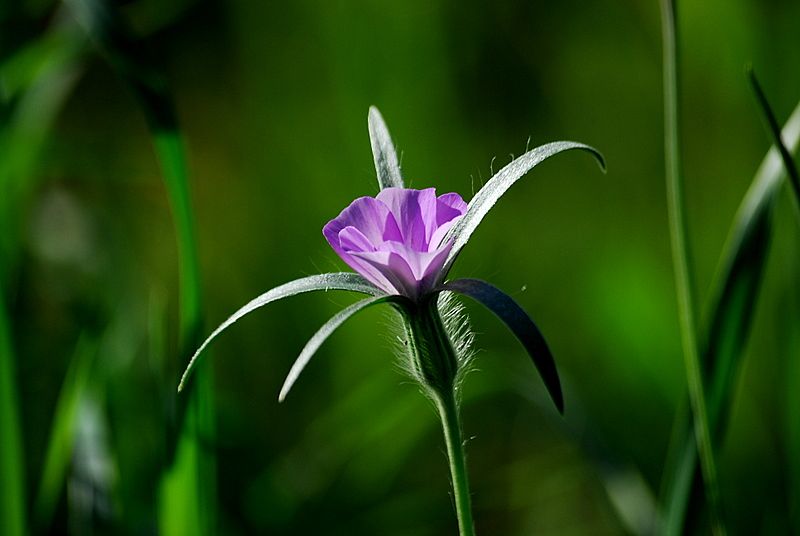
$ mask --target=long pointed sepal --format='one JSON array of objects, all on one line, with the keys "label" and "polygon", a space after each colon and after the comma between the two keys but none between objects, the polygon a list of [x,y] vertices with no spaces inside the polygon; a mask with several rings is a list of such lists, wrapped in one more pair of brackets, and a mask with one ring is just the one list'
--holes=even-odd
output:
[{"label": "long pointed sepal", "polygon": [[546,388],[559,412],[563,414],[564,408],[563,395],[555,361],[543,336],[537,326],[526,312],[509,296],[489,283],[476,279],[458,279],[446,283],[437,290],[456,292],[474,299],[486,307],[505,323],[523,345],[530,356],[544,382]]},{"label": "long pointed sepal", "polygon": [[588,145],[567,141],[559,141],[543,145],[529,151],[514,160],[503,168],[496,174],[478,191],[470,202],[466,212],[448,233],[445,241],[453,240],[453,245],[441,274],[446,275],[463,247],[467,244],[472,234],[497,201],[502,197],[509,188],[540,163],[555,155],[568,150],[579,150],[586,151],[594,156],[602,170],[605,171],[605,162],[601,153]]},{"label": "long pointed sepal", "polygon": [[381,296],[386,294],[356,273],[341,272],[315,275],[295,280],[272,289],[252,300],[237,311],[211,333],[194,354],[182,377],[178,388],[179,392],[183,389],[190,374],[195,367],[198,359],[207,346],[219,335],[230,326],[246,315],[261,307],[278,300],[300,294],[315,291],[341,290],[355,292],[375,296]]},{"label": "long pointed sepal", "polygon": [[302,371],[319,348],[329,336],[347,320],[359,312],[371,306],[382,303],[402,301],[406,299],[396,295],[385,295],[365,299],[355,303],[342,310],[331,318],[312,336],[295,361],[286,378],[279,395],[279,402],[283,402]]},{"label": "long pointed sepal", "polygon": [[372,106],[369,110],[368,117],[368,126],[373,156],[380,190],[391,187],[403,188],[403,182],[397,155],[387,127],[382,116],[376,107]]}]

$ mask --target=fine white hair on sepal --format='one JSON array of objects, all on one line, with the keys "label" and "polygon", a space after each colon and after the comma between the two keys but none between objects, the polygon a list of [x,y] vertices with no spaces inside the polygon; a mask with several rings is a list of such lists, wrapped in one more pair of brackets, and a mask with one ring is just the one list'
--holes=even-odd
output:
[{"label": "fine white hair on sepal", "polygon": [[[452,387],[456,396],[460,396],[461,383],[467,374],[473,370],[473,360],[475,356],[474,343],[475,336],[470,324],[468,316],[462,304],[454,293],[444,292],[438,295],[437,308],[444,327],[457,361],[457,368]],[[443,387],[431,385],[431,382],[419,368],[419,357],[414,352],[419,352],[420,356],[427,356],[431,353],[426,346],[429,342],[423,339],[416,339],[420,347],[416,348],[409,342],[412,336],[409,325],[403,315],[393,312],[386,323],[389,327],[387,341],[397,357],[395,365],[399,372],[411,379],[420,386],[422,392],[431,399],[435,398],[436,390]]]},{"label": "fine white hair on sepal", "polygon": [[410,337],[409,328],[404,317],[397,310],[392,310],[387,314],[386,323],[387,342],[395,357],[394,366],[401,375],[410,377],[416,383],[424,385],[423,377],[415,367],[415,361],[412,348],[409,341]]},{"label": "fine white hair on sepal", "polygon": [[467,375],[472,372],[475,355],[475,334],[473,330],[467,313],[463,304],[453,292],[441,292],[439,296],[437,305],[446,331],[453,347],[458,361],[458,367],[454,387],[456,395],[460,396],[461,384]]},{"label": "fine white hair on sepal", "polygon": [[[414,349],[410,341],[411,338],[410,327],[404,317],[396,312],[391,312],[391,319],[388,323],[389,327],[389,341],[395,356],[395,366],[400,374],[410,377],[413,381],[421,386],[424,394],[428,397],[427,386],[427,382],[422,373],[417,367],[417,360],[414,354]],[[420,348],[419,351],[425,352],[425,348]]]}]

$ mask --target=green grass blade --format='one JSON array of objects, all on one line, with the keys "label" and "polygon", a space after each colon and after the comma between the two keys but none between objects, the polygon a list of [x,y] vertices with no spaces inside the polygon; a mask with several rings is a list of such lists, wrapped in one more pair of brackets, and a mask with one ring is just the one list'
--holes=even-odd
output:
[{"label": "green grass blade", "polygon": [[696,326],[686,221],[684,212],[683,181],[681,165],[679,119],[678,45],[677,38],[676,7],[677,0],[661,0],[662,14],[662,32],[663,42],[665,157],[670,234],[677,297],[682,348],[692,411],[694,436],[699,454],[707,498],[710,509],[712,530],[717,535],[724,534],[725,530],[720,511],[717,473],[700,362]]},{"label": "green grass blade", "polygon": [[376,107],[372,106],[369,110],[368,117],[368,127],[376,172],[380,189],[391,187],[403,188],[403,181],[397,155],[387,127],[382,116]]},{"label": "green grass blade", "polygon": [[382,303],[401,302],[406,300],[400,296],[390,295],[383,295],[362,300],[351,305],[339,312],[326,322],[312,337],[303,349],[291,368],[286,378],[279,395],[279,402],[283,401],[307,364],[325,340],[349,318],[368,307]]},{"label": "green grass blade", "polygon": [[48,530],[52,517],[64,484],[71,459],[75,436],[78,407],[89,385],[90,375],[97,349],[96,341],[84,335],[79,340],[75,349],[56,404],[46,452],[43,471],[36,497],[34,508],[36,526],[40,530]]},{"label": "green grass blade", "polygon": [[[180,332],[179,337],[179,355],[187,357],[196,344],[202,330],[201,285],[187,165],[182,138],[168,87],[144,45],[134,39],[124,20],[114,6],[95,0],[65,0],[79,23],[136,97],[147,119],[168,195],[176,231],[179,265]],[[168,457],[168,469],[161,482],[160,524],[182,533],[203,535],[215,533],[216,520],[215,509],[216,499],[214,457],[198,443],[198,434],[211,441],[214,431],[212,378],[201,371],[185,406],[179,405],[177,424],[180,431]]]},{"label": "green grass blade", "polygon": [[278,286],[252,300],[238,310],[212,332],[195,352],[181,379],[178,390],[182,390],[199,357],[209,344],[226,329],[246,315],[270,303],[289,297],[304,293],[315,291],[342,290],[377,296],[385,294],[358,274],[345,272],[309,276]]},{"label": "green grass blade", "polygon": [[[787,343],[785,355],[789,357],[786,361],[785,388],[784,418],[786,433],[786,445],[785,450],[788,460],[789,500],[791,525],[795,527],[800,526],[800,421],[797,417],[797,410],[800,406],[800,332],[797,328],[797,323],[800,318],[800,285],[795,284],[788,286],[790,293],[788,297],[789,304],[786,309],[783,325]],[[796,253],[792,263],[794,274],[800,273],[800,264]]]},{"label": "green grass blade", "polygon": [[2,285],[0,285],[0,484],[0,517],[3,521],[3,533],[9,536],[24,536],[26,532],[26,497],[22,431],[19,419],[19,403],[16,383],[15,358],[12,346],[10,325],[6,310]]},{"label": "green grass blade", "polygon": [[443,269],[442,273],[447,274],[461,250],[468,242],[472,234],[497,201],[502,197],[509,188],[539,164],[551,157],[562,152],[572,150],[580,150],[587,151],[595,157],[601,169],[605,170],[605,163],[602,154],[594,148],[580,143],[565,141],[559,141],[546,144],[531,150],[514,160],[503,168],[496,174],[478,191],[470,202],[466,212],[452,228],[444,240],[453,240],[453,246]]},{"label": "green grass blade", "polygon": [[[74,87],[82,68],[80,61],[85,39],[70,28],[66,27],[53,30],[42,38],[47,45],[30,44],[0,65],[0,81],[14,97],[8,118],[0,128],[0,279],[7,279],[14,269],[19,253],[20,223],[23,217],[22,210],[28,206],[28,199],[36,185],[36,172],[54,120]],[[45,57],[46,52],[52,52],[51,39],[60,46],[56,57]]]},{"label": "green grass blade", "polygon": [[769,104],[765,94],[752,69],[748,69],[747,74],[753,90],[760,107],[761,112],[764,117],[773,140],[773,144],[778,150],[789,178],[789,181],[794,191],[796,201],[800,203],[800,175],[793,159],[782,139],[781,130],[773,111]]},{"label": "green grass blade", "polygon": [[0,484],[0,517],[5,534],[20,536],[26,533],[26,496],[24,447],[19,415],[19,404],[16,380],[16,357],[14,353],[12,337],[13,332],[5,301],[5,287],[15,268],[19,253],[21,211],[34,187],[39,157],[48,137],[54,119],[73,87],[80,69],[78,60],[83,40],[67,27],[53,31],[7,58],[0,65],[0,87],[6,119],[0,129]]},{"label": "green grass blade", "polygon": [[50,30],[40,37],[25,45],[0,63],[0,85],[3,97],[10,100],[27,90],[44,77],[70,63],[84,48],[84,40],[73,24],[60,26]]},{"label": "green grass blade", "polygon": [[531,358],[543,381],[547,390],[560,413],[564,413],[564,401],[559,377],[555,361],[543,336],[536,325],[526,312],[509,296],[489,283],[475,279],[458,279],[446,283],[438,289],[443,290],[457,292],[477,301],[486,307],[505,323],[523,345]]},{"label": "green grass blade", "polygon": [[[724,433],[735,377],[747,338],[766,260],[771,229],[771,216],[784,168],[778,151],[774,148],[768,152],[738,210],[722,255],[720,267],[715,278],[709,325],[703,346],[703,367],[705,372],[708,397],[709,422],[715,439],[720,442]],[[688,505],[698,502],[691,497],[698,495],[697,453],[688,415],[684,412],[678,419],[672,441],[671,460],[667,464],[664,489],[662,495],[663,511],[661,533],[668,535],[684,534]],[[790,152],[796,152],[800,143],[800,103],[783,129],[782,135]]]}]

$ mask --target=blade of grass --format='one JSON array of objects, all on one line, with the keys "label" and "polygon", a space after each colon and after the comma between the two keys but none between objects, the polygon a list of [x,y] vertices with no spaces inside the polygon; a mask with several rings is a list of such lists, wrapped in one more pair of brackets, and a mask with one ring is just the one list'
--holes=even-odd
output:
[{"label": "blade of grass", "polygon": [[726,534],[720,512],[719,496],[712,438],[709,427],[705,395],[699,359],[687,234],[687,226],[684,212],[683,181],[680,156],[678,55],[676,9],[677,0],[661,0],[662,16],[662,34],[663,40],[665,159],[671,244],[679,314],[682,349],[686,371],[696,439],[711,517],[712,532],[717,535]]},{"label": "blade of grass", "polygon": [[15,358],[12,347],[11,331],[6,310],[2,283],[0,279],[0,424],[0,477],[0,517],[3,521],[3,532],[9,536],[24,536],[26,532],[25,511],[25,499],[26,495],[24,470],[23,441],[19,417],[19,403],[16,383]]},{"label": "blade of grass", "polygon": [[783,141],[780,127],[776,119],[773,111],[769,104],[765,94],[752,69],[748,68],[747,73],[750,83],[760,107],[761,112],[764,118],[773,141],[774,147],[776,147],[780,155],[791,185],[795,195],[794,200],[800,204],[800,175],[792,157]]},{"label": "blade of grass", "polygon": [[[0,78],[15,97],[7,121],[0,128],[0,213],[0,279],[7,281],[13,272],[19,253],[20,222],[36,183],[36,172],[54,120],[74,87],[82,69],[81,59],[85,39],[68,27],[51,31],[59,36],[54,40],[62,46],[54,58],[42,57],[45,52],[52,50],[52,46],[41,47],[35,43],[23,49],[0,65]],[[48,41],[52,38],[47,33],[42,39]]]},{"label": "blade of grass", "polygon": [[[797,417],[797,410],[800,406],[800,332],[797,328],[797,323],[800,318],[800,286],[795,284],[789,286],[790,292],[789,297],[790,307],[784,321],[784,331],[788,343],[786,354],[787,358],[784,413],[784,420],[786,428],[786,451],[788,459],[789,503],[790,526],[795,527],[800,526],[800,421]],[[796,254],[792,265],[795,270],[795,274],[799,273],[800,264]]]},{"label": "blade of grass", "polygon": [[[65,0],[78,21],[137,99],[148,121],[155,149],[167,191],[176,231],[179,262],[179,291],[180,307],[179,356],[187,360],[202,331],[201,298],[201,284],[187,167],[183,142],[173,104],[166,83],[144,45],[134,39],[118,10],[97,0]],[[163,533],[212,534],[216,532],[215,495],[215,464],[213,456],[198,442],[198,435],[207,439],[214,438],[213,390],[212,379],[208,371],[200,367],[184,411],[179,403],[177,424],[179,435],[168,457],[171,463],[162,480],[159,518]]]},{"label": "blade of grass", "polygon": [[97,341],[87,335],[82,335],[75,349],[56,404],[45,457],[44,466],[34,506],[37,530],[45,531],[49,528],[55,508],[64,485],[65,479],[72,455],[76,429],[78,408],[89,384],[90,375],[97,349]]},{"label": "blade of grass", "polygon": [[[703,347],[703,364],[709,396],[709,423],[716,441],[721,441],[724,433],[735,377],[747,338],[766,260],[771,229],[771,216],[783,171],[780,154],[773,147],[766,155],[738,209],[722,254],[720,266],[714,281],[708,328]],[[685,534],[688,506],[696,503],[701,489],[697,467],[697,455],[690,417],[684,407],[677,419],[665,472],[665,483],[662,490],[663,513],[660,532],[667,535]],[[790,152],[796,152],[800,144],[800,102],[784,127],[782,134]],[[696,511],[689,516],[692,523],[696,522]]]},{"label": "blade of grass", "polygon": [[35,172],[53,120],[73,87],[80,69],[78,60],[83,42],[67,27],[52,31],[8,58],[0,66],[0,84],[2,91],[5,121],[0,130],[0,484],[0,516],[5,534],[20,536],[26,534],[26,496],[24,446],[20,422],[19,403],[12,336],[13,332],[6,304],[6,291],[19,255],[19,220],[35,181]]},{"label": "blade of grass", "polygon": [[41,79],[71,63],[78,54],[82,53],[85,47],[85,40],[74,23],[62,23],[50,29],[41,36],[26,44],[0,63],[0,87],[2,87],[2,97],[9,101],[34,85]]}]

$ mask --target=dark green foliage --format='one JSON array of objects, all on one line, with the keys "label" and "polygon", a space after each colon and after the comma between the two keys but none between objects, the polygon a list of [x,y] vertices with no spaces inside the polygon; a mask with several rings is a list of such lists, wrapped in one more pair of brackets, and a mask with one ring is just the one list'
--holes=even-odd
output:
[{"label": "dark green foliage", "polygon": [[[760,289],[771,237],[771,224],[772,214],[784,170],[778,150],[772,149],[765,158],[737,212],[721,258],[720,268],[715,280],[713,304],[710,310],[708,329],[702,348],[703,366],[707,396],[710,427],[717,443],[723,439],[741,358],[744,354]],[[700,488],[696,462],[696,453],[690,420],[683,414],[679,419],[672,442],[672,455],[666,470],[664,534],[682,534],[688,505],[698,505],[697,493]],[[783,135],[792,151],[796,151],[800,140],[800,104],[784,126]],[[696,523],[698,512],[693,512],[692,519]]]}]

